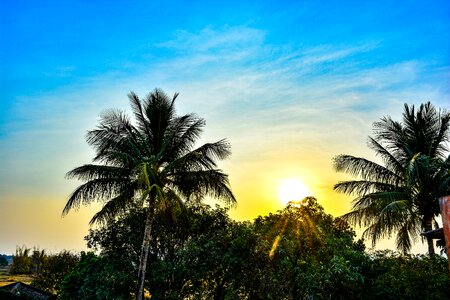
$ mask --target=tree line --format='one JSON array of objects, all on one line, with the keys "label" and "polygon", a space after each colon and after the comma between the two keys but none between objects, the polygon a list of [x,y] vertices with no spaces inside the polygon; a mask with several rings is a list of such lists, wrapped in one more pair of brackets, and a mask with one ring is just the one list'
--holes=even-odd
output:
[{"label": "tree line", "polygon": [[[368,145],[382,161],[382,164],[360,157],[349,155],[339,155],[334,160],[335,169],[360,177],[356,180],[340,182],[333,187],[337,191],[358,196],[353,200],[353,210],[343,217],[353,224],[365,226],[364,236],[372,239],[373,245],[382,238],[391,236],[395,234],[398,249],[406,253],[410,250],[420,233],[432,230],[438,227],[437,219],[440,215],[439,198],[450,194],[450,169],[449,140],[450,112],[436,108],[428,101],[417,108],[405,104],[402,121],[396,121],[387,115],[373,125],[374,137],[369,137]],[[427,236],[428,252],[431,256],[435,253],[433,239]]]},{"label": "tree line", "polygon": [[[388,251],[376,252],[366,251],[363,241],[355,239],[355,233],[344,219],[331,216],[324,211],[315,198],[310,197],[299,202],[290,204],[283,210],[257,218],[252,222],[236,222],[229,217],[227,209],[219,207],[212,208],[202,204],[195,204],[170,210],[160,210],[155,214],[144,290],[151,299],[450,299],[449,285],[450,281],[446,259],[440,256],[409,255]],[[43,262],[32,284],[58,295],[59,299],[130,299],[135,297],[136,269],[139,263],[140,250],[145,227],[146,210],[135,206],[114,220],[110,220],[102,226],[90,230],[85,239],[91,252],[70,255],[66,252],[51,256]]]}]

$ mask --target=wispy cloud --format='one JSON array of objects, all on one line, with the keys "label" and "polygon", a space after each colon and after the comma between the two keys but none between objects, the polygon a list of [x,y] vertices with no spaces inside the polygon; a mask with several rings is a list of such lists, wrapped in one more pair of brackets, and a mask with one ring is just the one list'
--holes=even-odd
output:
[{"label": "wispy cloud", "polygon": [[241,49],[260,45],[263,43],[265,34],[264,31],[255,28],[245,27],[225,27],[224,29],[220,30],[209,28],[202,29],[197,32],[189,32],[185,30],[180,30],[175,33],[173,39],[156,44],[156,46],[172,50],[181,51],[185,53],[202,53],[214,51],[216,53],[223,53],[227,52],[231,49]]}]

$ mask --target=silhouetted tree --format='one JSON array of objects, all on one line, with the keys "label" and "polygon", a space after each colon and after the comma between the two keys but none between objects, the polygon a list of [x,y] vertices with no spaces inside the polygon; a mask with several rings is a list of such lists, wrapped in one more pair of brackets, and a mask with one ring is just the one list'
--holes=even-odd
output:
[{"label": "silhouetted tree", "polygon": [[73,191],[63,211],[64,215],[81,204],[86,204],[96,200],[104,200],[105,204],[92,220],[102,222],[126,211],[133,202],[139,201],[147,208],[145,227],[138,270],[138,278],[136,298],[141,300],[143,293],[144,281],[151,237],[152,225],[156,208],[171,202],[180,202],[194,197],[200,199],[207,194],[235,204],[235,199],[229,187],[227,175],[217,168],[216,160],[230,156],[230,145],[224,140],[194,148],[195,143],[199,137],[205,124],[204,120],[192,115],[176,116],[174,104],[177,94],[171,99],[160,90],[156,89],[143,100],[132,92],[129,96],[136,123],[132,124],[128,117],[122,112],[115,110],[103,114],[98,128],[87,133],[87,142],[97,151],[93,161],[100,164],[89,164],[74,169],[66,175],[70,178],[77,178],[86,182]]},{"label": "silhouetted tree", "polygon": [[[361,180],[355,180],[340,182],[333,187],[337,191],[358,196],[353,201],[353,210],[343,217],[354,224],[365,226],[364,236],[372,239],[373,245],[381,238],[397,233],[396,239],[397,247],[406,253],[421,231],[431,230],[436,216],[440,214],[437,198],[450,193],[450,180],[449,176],[450,162],[447,145],[449,138],[450,113],[438,110],[429,102],[421,105],[416,112],[415,107],[405,104],[402,123],[392,120],[389,116],[374,124],[374,137],[369,137],[369,145],[383,161],[383,166],[364,158],[347,155],[339,155],[334,160],[334,169],[361,177]],[[434,246],[431,238],[427,239],[429,255],[434,254]]]}]

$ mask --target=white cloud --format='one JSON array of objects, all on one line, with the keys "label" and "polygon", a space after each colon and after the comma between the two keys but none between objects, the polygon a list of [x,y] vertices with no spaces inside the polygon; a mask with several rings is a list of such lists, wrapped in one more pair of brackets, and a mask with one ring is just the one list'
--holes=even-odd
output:
[{"label": "white cloud", "polygon": [[226,27],[221,30],[217,30],[210,28],[205,28],[197,32],[190,32],[183,30],[177,31],[174,39],[159,43],[155,46],[173,50],[182,51],[189,53],[200,53],[213,51],[216,52],[221,53],[231,49],[246,48],[262,44],[264,40],[264,32],[258,29],[246,27]]}]

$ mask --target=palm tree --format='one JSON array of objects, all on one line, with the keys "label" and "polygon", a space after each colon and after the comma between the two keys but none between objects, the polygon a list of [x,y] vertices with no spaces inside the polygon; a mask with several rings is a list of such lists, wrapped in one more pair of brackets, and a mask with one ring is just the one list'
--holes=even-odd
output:
[{"label": "palm tree", "polygon": [[143,100],[133,93],[128,94],[136,123],[134,125],[125,113],[115,110],[108,111],[102,115],[99,126],[87,134],[87,142],[95,149],[96,155],[92,163],[78,167],[67,173],[67,178],[75,178],[86,181],[71,194],[63,211],[63,216],[72,209],[96,201],[105,201],[102,209],[94,215],[91,223],[104,222],[126,212],[129,207],[141,203],[147,210],[146,221],[138,271],[136,299],[142,299],[144,283],[152,226],[156,208],[169,202],[181,202],[193,199],[198,200],[207,195],[221,199],[230,204],[235,204],[236,200],[229,186],[228,176],[217,168],[216,160],[227,158],[230,154],[230,146],[226,140],[210,143],[194,148],[195,144],[201,133],[205,124],[204,120],[192,114],[177,116],[174,106],[178,93],[171,100],[162,90],[156,89]]},{"label": "palm tree", "polygon": [[[368,145],[384,163],[379,164],[366,159],[349,155],[340,155],[334,158],[334,166],[337,171],[345,172],[362,179],[340,182],[333,187],[336,191],[358,196],[353,201],[352,211],[343,216],[346,220],[356,225],[367,227],[363,236],[371,238],[373,246],[380,239],[396,233],[396,243],[398,248],[405,252],[409,251],[413,243],[421,232],[431,230],[436,217],[440,214],[437,198],[450,192],[449,178],[450,162],[447,145],[449,138],[450,112],[438,110],[430,102],[421,105],[416,112],[413,104],[410,108],[406,103],[403,114],[403,122],[394,121],[388,116],[374,123],[374,138],[369,137]],[[434,254],[434,246],[431,238],[427,238],[429,255]]]}]

